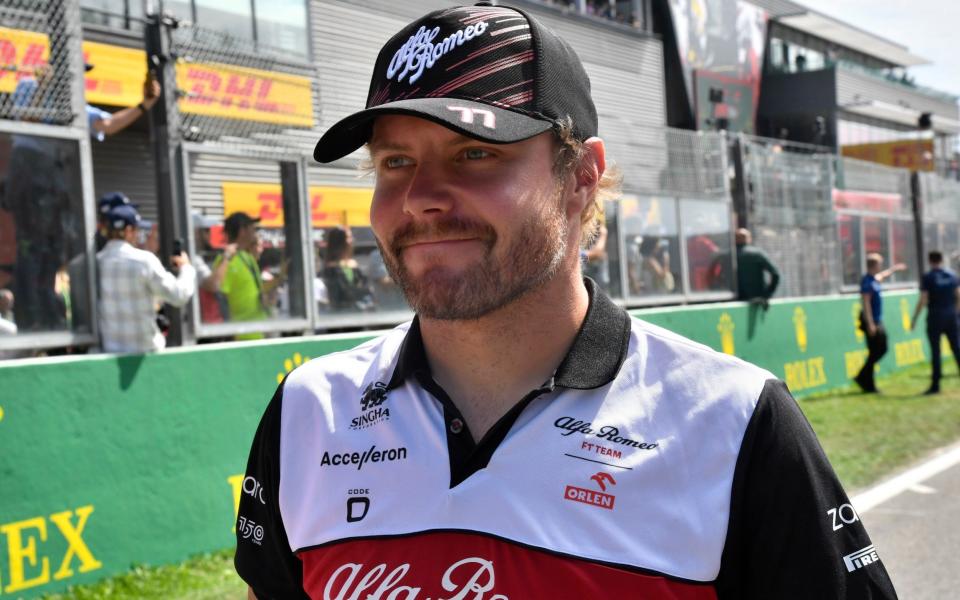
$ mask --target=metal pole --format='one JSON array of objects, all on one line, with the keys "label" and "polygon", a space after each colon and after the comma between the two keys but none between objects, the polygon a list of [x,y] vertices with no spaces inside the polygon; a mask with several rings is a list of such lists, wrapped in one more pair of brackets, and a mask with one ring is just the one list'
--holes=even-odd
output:
[{"label": "metal pole", "polygon": [[910,181],[911,195],[915,234],[916,258],[918,279],[924,273],[925,259],[925,242],[923,234],[923,189],[921,184],[919,171],[911,171]]},{"label": "metal pole", "polygon": [[[179,142],[175,63],[171,53],[169,31],[177,26],[177,21],[171,17],[159,12],[148,13],[145,31],[145,46],[149,71],[161,84],[160,98],[151,111],[151,133],[155,158],[160,242],[160,256],[165,260],[173,254],[174,239],[185,239],[186,225],[176,166],[176,149]],[[165,311],[171,321],[167,337],[168,345],[174,346],[184,344],[183,311],[166,305]]]}]

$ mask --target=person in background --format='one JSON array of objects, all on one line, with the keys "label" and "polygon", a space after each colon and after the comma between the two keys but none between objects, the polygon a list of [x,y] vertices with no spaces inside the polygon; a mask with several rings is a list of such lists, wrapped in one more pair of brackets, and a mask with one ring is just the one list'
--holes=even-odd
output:
[{"label": "person in background", "polygon": [[[379,310],[405,310],[409,308],[399,286],[389,273],[381,252],[379,248],[375,248],[368,256],[367,267],[367,272],[372,285],[376,305]],[[324,284],[324,294],[326,289]]]},{"label": "person in background", "polygon": [[227,301],[221,292],[221,285],[226,274],[230,260],[236,253],[236,243],[229,243],[224,246],[221,260],[217,261],[215,269],[211,269],[204,259],[204,255],[209,255],[217,251],[211,244],[211,227],[219,224],[219,220],[202,214],[198,212],[192,212],[191,219],[194,230],[197,252],[192,258],[192,264],[197,272],[198,288],[201,317],[202,323],[219,323],[229,320]]},{"label": "person in background", "polygon": [[939,392],[942,372],[940,338],[945,335],[960,371],[960,343],[958,343],[958,300],[960,300],[960,282],[952,271],[944,268],[942,252],[934,250],[928,253],[928,259],[930,270],[923,275],[920,286],[921,292],[911,322],[911,332],[915,329],[917,321],[924,307],[929,307],[926,328],[931,354],[932,377],[930,386],[924,394],[935,394]]},{"label": "person in background", "polygon": [[325,258],[322,277],[326,285],[330,306],[333,311],[368,311],[374,309],[373,293],[366,275],[360,268],[353,255],[353,237],[349,228],[335,227],[327,230]]},{"label": "person in background", "polygon": [[108,240],[104,248],[97,255],[99,282],[99,318],[102,349],[107,352],[145,352],[162,349],[166,345],[164,337],[157,325],[156,312],[158,299],[181,308],[187,303],[196,290],[196,274],[185,252],[171,258],[171,264],[180,271],[176,276],[165,270],[157,255],[134,247],[140,215],[132,205],[119,205],[108,213],[109,225]]},{"label": "person in background", "polygon": [[740,228],[735,231],[737,286],[737,298],[743,301],[759,303],[766,308],[769,300],[777,289],[780,279],[779,271],[760,248],[752,245],[752,234],[747,228]]},{"label": "person in background", "polygon": [[258,247],[257,258],[265,288],[271,288],[270,292],[265,295],[265,304],[272,317],[289,314],[289,294],[285,282],[279,282],[275,286],[270,283],[280,277],[284,269],[284,257],[282,248],[272,247],[263,247],[262,240]]},{"label": "person in background", "polygon": [[0,336],[7,335],[16,335],[17,331],[17,327],[13,319],[14,294],[9,289],[0,289]]},{"label": "person in background", "polygon": [[882,320],[882,310],[881,283],[892,274],[905,269],[905,265],[899,264],[882,271],[883,257],[877,253],[869,253],[866,259],[867,272],[861,280],[861,295],[863,308],[861,312],[861,326],[866,336],[868,356],[864,365],[854,380],[864,392],[871,393],[877,392],[874,377],[874,367],[886,353],[888,348],[886,332]]},{"label": "person in background", "polygon": [[589,277],[598,283],[603,290],[609,292],[610,285],[609,262],[608,255],[606,250],[608,233],[606,226],[601,223],[595,238],[588,248],[581,249],[581,259],[583,263],[582,267],[585,276]]},{"label": "person in background", "polygon": [[[13,292],[8,289],[0,289],[0,337],[17,335],[18,330],[14,318],[13,310],[15,298]],[[19,358],[26,357],[31,355],[31,351],[27,350],[0,350],[0,360]]]},{"label": "person in background", "polygon": [[[231,321],[236,322],[268,320],[271,312],[266,308],[267,296],[286,279],[285,268],[278,277],[269,282],[264,282],[258,260],[259,233],[257,229],[260,219],[251,217],[243,212],[234,212],[224,220],[224,229],[229,243],[236,245],[236,253],[228,259],[223,256],[217,257],[214,264],[215,271],[222,261],[227,261],[226,273],[221,284],[221,291],[226,297]],[[263,333],[246,333],[234,337],[238,340],[264,339]]]},{"label": "person in background", "polygon": [[640,275],[639,280],[641,293],[649,295],[671,293],[675,290],[675,279],[671,270],[671,264],[669,248],[669,241],[656,234],[649,234],[643,236],[639,243],[638,250],[640,257]]}]

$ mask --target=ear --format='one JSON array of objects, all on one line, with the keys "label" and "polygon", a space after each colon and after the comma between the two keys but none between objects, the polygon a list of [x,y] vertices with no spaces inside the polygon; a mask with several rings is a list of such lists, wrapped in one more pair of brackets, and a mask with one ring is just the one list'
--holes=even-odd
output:
[{"label": "ear", "polygon": [[583,142],[583,152],[580,162],[573,171],[574,183],[573,191],[568,208],[571,216],[576,216],[578,221],[585,208],[593,201],[602,176],[606,169],[604,141],[597,137],[592,137]]}]

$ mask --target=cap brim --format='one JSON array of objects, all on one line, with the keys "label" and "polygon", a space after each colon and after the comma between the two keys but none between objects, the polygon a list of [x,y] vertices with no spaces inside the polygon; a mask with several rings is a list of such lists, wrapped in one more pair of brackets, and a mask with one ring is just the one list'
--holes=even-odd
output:
[{"label": "cap brim", "polygon": [[415,116],[434,122],[466,136],[490,143],[501,144],[518,142],[533,137],[554,127],[551,121],[530,116],[481,102],[449,98],[417,98],[387,103],[355,113],[336,123],[321,138],[314,149],[314,159],[321,163],[329,163],[344,157],[368,142],[372,133],[373,123],[376,117],[391,114]]}]

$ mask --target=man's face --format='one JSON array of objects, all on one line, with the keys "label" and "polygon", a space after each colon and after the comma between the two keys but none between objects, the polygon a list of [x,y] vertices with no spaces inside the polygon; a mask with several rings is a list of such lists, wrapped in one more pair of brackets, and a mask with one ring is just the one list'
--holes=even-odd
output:
[{"label": "man's face", "polygon": [[566,215],[565,193],[558,185],[552,169],[555,153],[553,134],[549,132],[519,143],[500,145],[477,141],[426,120],[394,115],[377,118],[370,146],[376,181],[370,219],[390,275],[400,284],[411,306],[423,318],[451,320],[474,319],[501,308],[556,275],[570,246],[571,229],[578,229],[579,215]]},{"label": "man's face", "polygon": [[252,250],[256,248],[259,238],[257,227],[256,223],[249,223],[239,229],[237,240],[237,245],[248,250]]}]

